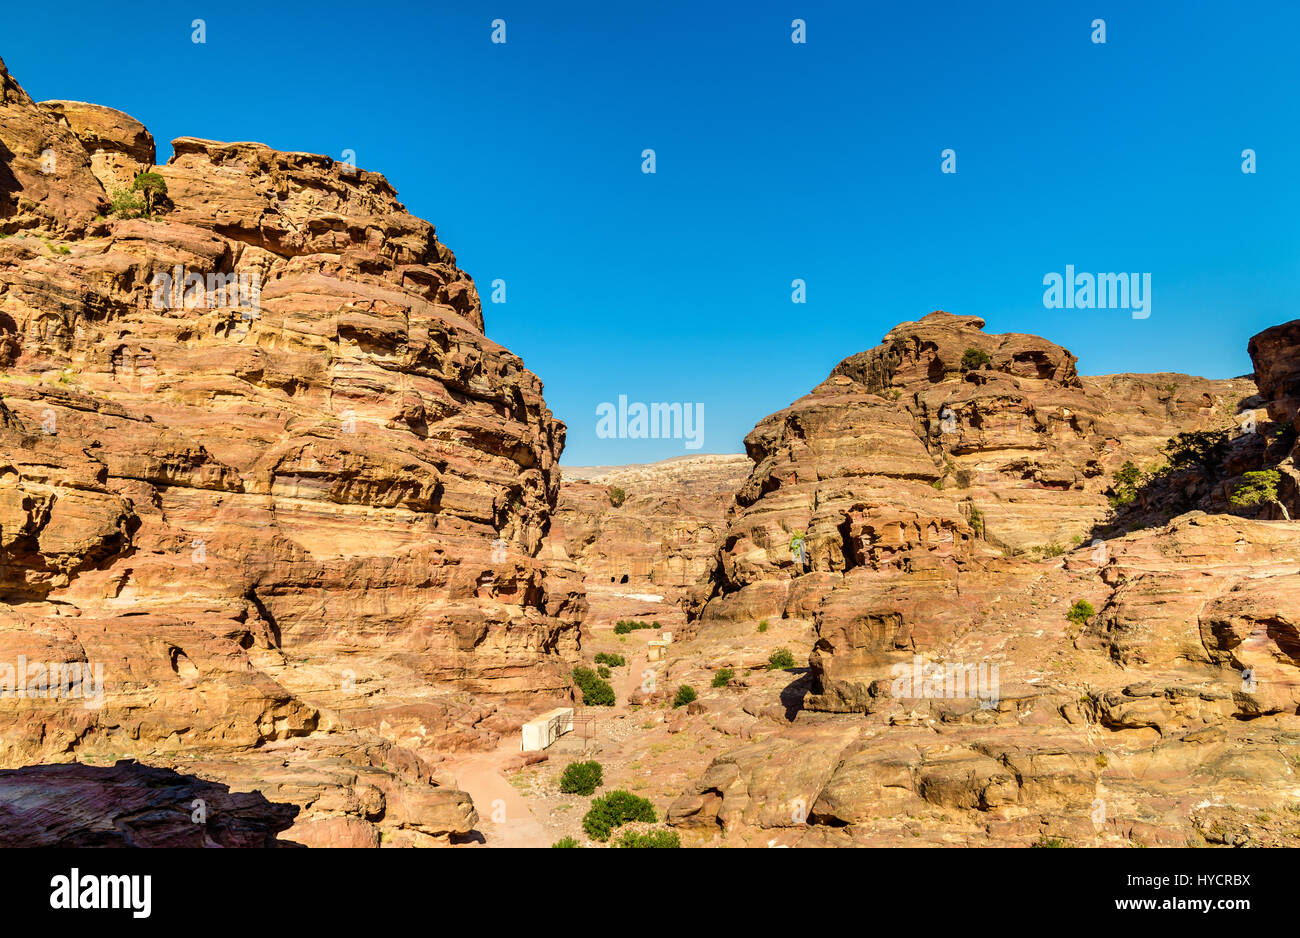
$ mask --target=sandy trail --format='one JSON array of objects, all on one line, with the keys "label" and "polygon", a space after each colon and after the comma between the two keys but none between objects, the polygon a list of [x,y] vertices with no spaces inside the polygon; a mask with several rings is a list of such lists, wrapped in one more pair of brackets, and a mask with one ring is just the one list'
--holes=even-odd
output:
[{"label": "sandy trail", "polygon": [[[485,840],[474,845],[492,847],[549,848],[553,839],[544,827],[533,815],[525,798],[506,779],[502,769],[520,752],[518,736],[509,736],[494,751],[466,754],[449,759],[439,767],[440,773],[454,779],[458,788],[468,793],[481,817],[476,829]],[[629,695],[640,689],[644,680],[643,671],[650,667],[647,649],[642,645],[637,649],[623,652],[628,659],[628,668],[615,670],[617,704],[610,711],[610,716],[627,712]]]},{"label": "sandy trail", "polygon": [[620,685],[616,687],[616,705],[613,712],[627,712],[629,696],[640,689],[645,678],[643,672],[649,667],[648,652],[643,645],[640,650],[635,652],[629,651],[626,655],[628,662],[627,673],[622,678]]},{"label": "sandy trail", "polygon": [[439,770],[456,780],[458,788],[468,793],[480,815],[477,831],[483,835],[486,847],[550,847],[551,839],[544,828],[533,816],[525,800],[503,775],[502,767],[518,753],[519,740],[515,735],[503,740],[498,748],[490,752],[468,754],[445,762]]}]

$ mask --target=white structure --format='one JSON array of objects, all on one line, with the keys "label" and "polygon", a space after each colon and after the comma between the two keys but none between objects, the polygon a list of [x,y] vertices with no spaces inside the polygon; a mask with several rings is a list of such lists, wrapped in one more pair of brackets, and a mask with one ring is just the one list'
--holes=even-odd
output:
[{"label": "white structure", "polygon": [[647,660],[652,662],[664,660],[667,643],[663,641],[658,641],[652,640],[647,642]]},{"label": "white structure", "polygon": [[666,644],[671,644],[673,637],[673,633],[668,631],[661,632],[661,640]]},{"label": "white structure", "polygon": [[574,708],[556,708],[522,725],[522,751],[542,751],[555,742],[558,737],[573,730]]}]

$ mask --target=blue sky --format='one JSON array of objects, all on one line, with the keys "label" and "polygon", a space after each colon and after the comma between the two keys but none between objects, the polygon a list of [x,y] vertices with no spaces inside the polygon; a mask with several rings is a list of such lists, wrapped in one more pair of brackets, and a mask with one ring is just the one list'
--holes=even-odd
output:
[{"label": "blue sky", "polygon": [[[195,1],[128,13],[103,2],[9,5],[0,55],[33,97],[85,99],[127,111],[151,128],[164,162],[177,135],[246,140],[338,157],[351,148],[360,166],[386,174],[411,212],[430,219],[484,294],[488,335],[516,352],[543,379],[550,408],[570,425],[566,465],[634,463],[686,454],[683,440],[599,439],[596,408],[607,400],[704,404],[703,452],[737,452],[753,423],[809,391],[841,359],[876,344],[891,326],[937,309],[986,317],[989,330],[1040,333],[1077,353],[1083,373],[1176,370],[1222,378],[1250,372],[1246,340],[1264,327],[1300,316],[1300,65],[1300,3],[987,2],[983,3],[661,2],[251,3]],[[1151,272],[1152,316],[1137,321],[1125,310],[1044,309],[1042,277],[1072,264],[1080,271]],[[488,303],[492,280],[506,281],[506,304]],[[807,281],[807,304],[791,303],[791,281]],[[939,172],[943,149],[956,150],[956,174]],[[207,43],[191,42],[193,18],[206,19]],[[1257,151],[1258,172],[1241,173],[1244,148]],[[806,20],[807,43],[791,43],[793,19]],[[656,174],[641,173],[643,149],[656,150]],[[1106,19],[1106,44],[1090,41],[1096,17]],[[506,43],[490,42],[495,18],[506,20]]]}]

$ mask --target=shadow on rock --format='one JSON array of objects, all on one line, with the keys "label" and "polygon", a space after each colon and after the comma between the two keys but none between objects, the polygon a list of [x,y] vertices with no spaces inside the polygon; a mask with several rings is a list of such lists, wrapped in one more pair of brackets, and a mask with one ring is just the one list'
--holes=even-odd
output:
[{"label": "shadow on rock", "polygon": [[788,673],[798,673],[797,677],[780,692],[780,700],[785,709],[785,717],[789,722],[793,722],[796,716],[803,708],[804,697],[812,688],[812,674],[811,669],[786,669]]},{"label": "shadow on rock", "polygon": [[300,845],[277,840],[277,835],[293,825],[299,806],[269,802],[260,792],[231,792],[228,786],[123,759],[110,767],[73,763],[29,766],[0,772],[0,847],[294,847]]}]

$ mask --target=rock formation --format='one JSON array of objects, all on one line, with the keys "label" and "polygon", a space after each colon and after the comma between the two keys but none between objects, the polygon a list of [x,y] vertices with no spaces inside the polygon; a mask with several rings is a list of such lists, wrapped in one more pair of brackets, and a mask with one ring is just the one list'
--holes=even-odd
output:
[{"label": "rock formation", "polygon": [[680,632],[699,591],[707,588],[735,492],[749,471],[750,463],[743,455],[703,455],[678,458],[643,466],[566,468],[549,544],[557,559],[570,560],[582,571],[588,608],[585,627],[606,626],[622,618],[659,622]]},{"label": "rock formation", "polygon": [[[1300,523],[1264,520],[1256,509],[1229,513],[1234,480],[1272,464],[1279,421],[1294,419],[1289,370],[1300,348],[1273,329],[1252,341],[1263,399],[1250,379],[1214,381],[1174,374],[1080,377],[1069,352],[1035,336],[985,334],[981,319],[934,313],[891,330],[881,346],[843,361],[814,392],[761,422],[745,441],[754,468],[738,495],[708,602],[697,625],[701,643],[763,616],[811,623],[815,637],[804,673],[782,693],[790,712],[746,731],[751,741],[720,756],[671,808],[674,824],[733,837],[782,829],[804,844],[1108,842],[1295,842],[1297,823],[1243,834],[1253,819],[1287,808],[1299,790]],[[1215,445],[1199,462],[1166,443],[1180,433]],[[1134,520],[1129,530],[1115,530],[1116,515]]]},{"label": "rock formation", "polygon": [[[543,757],[496,763],[523,719],[574,697],[569,673],[587,638],[604,653],[617,704],[565,741],[571,752],[601,745],[607,784],[645,792],[695,844],[1300,844],[1300,520],[1296,443],[1300,406],[1300,320],[1251,339],[1255,377],[1213,381],[1175,373],[1082,377],[1071,352],[1037,336],[988,334],[981,319],[938,312],[894,328],[878,347],[843,360],[813,392],[760,422],[746,439],[747,457],[698,456],[646,466],[559,471],[565,431],[520,359],[487,338],[477,289],[427,222],[409,215],[384,177],[319,156],[183,137],[161,167],[146,127],[113,109],[71,101],[34,102],[0,65],[0,796],[0,842],[15,845],[408,846],[456,843],[477,828],[477,808],[447,770],[474,759],[474,778],[556,805],[529,836],[578,832],[577,802],[549,779]],[[658,620],[675,635],[667,646],[605,628],[618,618]],[[500,771],[532,772],[528,786],[507,787]]]},{"label": "rock formation", "polygon": [[[543,401],[541,383],[516,356],[487,338],[477,289],[430,224],[407,213],[385,177],[316,155],[275,151],[259,144],[180,138],[167,165],[154,167],[154,142],[141,123],[108,108],[74,102],[34,102],[0,65],[0,661],[102,665],[102,702],[94,708],[47,695],[0,696],[3,766],[140,759],[218,782],[245,781],[302,809],[283,840],[308,843],[412,843],[472,829],[475,811],[464,794],[439,783],[433,766],[445,751],[491,745],[540,702],[571,699],[567,657],[576,649],[581,586],[537,560],[560,491],[558,460],[566,432]],[[166,195],[139,186],[142,172],[161,176]]]}]

